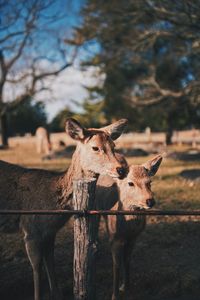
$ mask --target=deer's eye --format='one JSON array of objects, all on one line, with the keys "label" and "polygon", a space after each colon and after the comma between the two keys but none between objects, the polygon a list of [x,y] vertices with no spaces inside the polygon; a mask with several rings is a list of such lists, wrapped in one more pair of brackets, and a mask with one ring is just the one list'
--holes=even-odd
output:
[{"label": "deer's eye", "polygon": [[92,147],[93,150],[97,152],[98,150],[99,152],[99,148],[97,147]]},{"label": "deer's eye", "polygon": [[128,185],[133,187],[134,185],[134,183],[132,182],[128,182]]}]

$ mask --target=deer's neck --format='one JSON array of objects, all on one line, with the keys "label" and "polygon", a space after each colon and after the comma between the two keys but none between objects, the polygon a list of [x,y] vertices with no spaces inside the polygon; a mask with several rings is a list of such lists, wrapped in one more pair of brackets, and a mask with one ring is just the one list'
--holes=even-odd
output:
[{"label": "deer's neck", "polygon": [[59,200],[59,207],[63,209],[72,209],[72,203],[73,185],[73,181],[75,180],[87,178],[97,178],[97,174],[94,173],[83,169],[80,163],[80,149],[78,145],[72,157],[72,160],[70,165],[68,169],[60,179],[59,184],[60,195]]}]

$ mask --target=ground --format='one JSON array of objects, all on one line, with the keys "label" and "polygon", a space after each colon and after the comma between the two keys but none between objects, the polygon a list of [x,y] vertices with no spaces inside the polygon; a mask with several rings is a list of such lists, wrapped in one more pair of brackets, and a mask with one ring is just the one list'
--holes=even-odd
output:
[{"label": "ground", "polygon": [[[148,224],[145,230],[138,239],[133,253],[131,267],[131,284],[129,300],[198,300],[200,295],[200,217],[148,217]],[[200,209],[199,181],[198,176],[194,178],[190,174],[199,174],[200,166],[200,160],[192,158],[183,159],[179,157],[175,158],[165,158],[156,177],[153,182],[152,188],[155,193],[156,203],[156,209]],[[26,256],[21,232],[1,233],[0,238],[0,300],[29,300],[33,299],[32,271]],[[56,243],[56,269],[59,283],[66,299],[73,300],[72,290],[73,280],[72,272],[73,250],[73,218],[59,233]],[[10,150],[0,150],[0,159],[31,167],[39,167],[56,170],[63,170],[67,168],[70,162],[70,158],[62,158],[42,161],[31,144],[13,144]],[[104,232],[104,224],[102,221],[100,233],[100,241],[97,259],[97,300],[110,300],[112,288],[112,261],[107,238]],[[138,164],[146,161],[151,156],[147,157],[129,157],[128,162]],[[44,299],[48,299],[48,291],[46,279],[44,276]],[[173,148],[169,151],[186,151],[186,148]]]}]

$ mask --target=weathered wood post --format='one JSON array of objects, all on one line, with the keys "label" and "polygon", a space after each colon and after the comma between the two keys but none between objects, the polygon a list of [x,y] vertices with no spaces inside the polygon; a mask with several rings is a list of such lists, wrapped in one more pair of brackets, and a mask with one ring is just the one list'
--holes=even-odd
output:
[{"label": "weathered wood post", "polygon": [[[96,239],[96,216],[80,215],[81,216],[76,215],[74,222],[74,264],[73,268],[74,276],[74,300],[95,300],[95,274],[96,270],[95,265],[95,255],[97,250]],[[95,199],[96,179],[90,179],[88,180],[78,180],[74,181],[73,186],[73,202],[75,210],[90,210],[95,208]]]}]

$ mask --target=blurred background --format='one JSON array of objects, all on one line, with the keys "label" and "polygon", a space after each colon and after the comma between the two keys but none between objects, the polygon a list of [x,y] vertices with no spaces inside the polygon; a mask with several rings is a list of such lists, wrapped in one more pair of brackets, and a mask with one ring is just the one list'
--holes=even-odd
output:
[{"label": "blurred background", "polygon": [[174,131],[196,129],[200,128],[200,103],[199,88],[200,56],[199,17],[200,1],[155,1],[151,0],[129,1],[90,1],[78,0],[32,1],[1,1],[0,44],[0,114],[2,146],[8,146],[8,137],[30,133],[34,134],[37,126],[45,126],[52,132],[63,131],[66,118],[73,116],[87,126],[102,126],[114,120],[124,117],[129,118],[129,126],[128,131],[141,132],[145,130],[165,133],[165,144],[171,144]]},{"label": "blurred background", "polygon": [[[74,117],[87,127],[101,127],[121,118],[128,118],[129,124],[126,133],[116,142],[117,150],[125,154],[129,163],[143,163],[157,153],[165,153],[165,158],[153,183],[156,200],[156,209],[199,209],[200,153],[200,0],[111,0],[107,1],[87,0],[0,0],[0,159],[30,167],[40,167],[52,170],[64,170],[69,166],[75,145],[64,132],[66,117]],[[199,217],[162,217],[156,218],[150,217],[148,221],[147,230],[141,235],[133,254],[135,258],[131,281],[131,294],[128,299],[153,300],[194,300],[199,299],[200,289],[200,261]],[[32,274],[25,252],[21,233],[7,233],[1,234],[0,245],[0,299],[32,299]],[[72,299],[72,267],[73,245],[72,222],[58,234],[56,250],[56,263],[59,281],[64,293],[68,299]],[[102,241],[98,258],[97,299],[109,300],[111,296],[111,261],[110,252],[102,223],[101,228]],[[38,148],[35,133],[38,127],[44,128],[43,143]],[[44,290],[44,299],[48,299],[48,293]],[[11,274],[15,275],[11,282]]]}]

